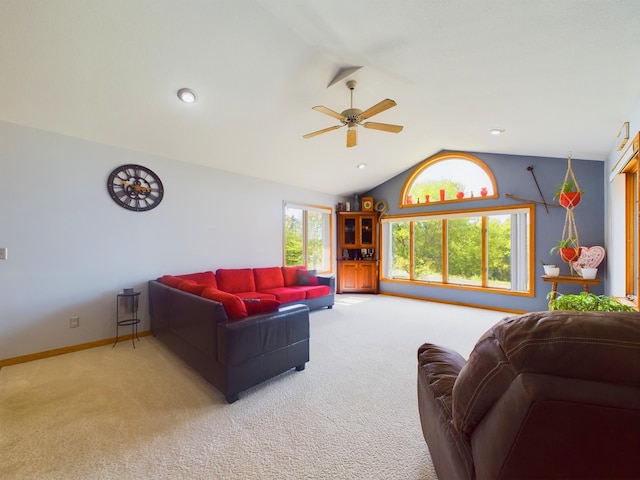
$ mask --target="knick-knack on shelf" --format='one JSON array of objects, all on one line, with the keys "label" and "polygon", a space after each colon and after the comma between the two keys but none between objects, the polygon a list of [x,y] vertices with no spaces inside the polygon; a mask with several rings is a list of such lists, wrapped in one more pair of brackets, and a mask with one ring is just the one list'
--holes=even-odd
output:
[{"label": "knick-knack on shelf", "polygon": [[353,208],[354,211],[360,211],[361,206],[360,197],[358,193],[355,193],[354,195]]}]

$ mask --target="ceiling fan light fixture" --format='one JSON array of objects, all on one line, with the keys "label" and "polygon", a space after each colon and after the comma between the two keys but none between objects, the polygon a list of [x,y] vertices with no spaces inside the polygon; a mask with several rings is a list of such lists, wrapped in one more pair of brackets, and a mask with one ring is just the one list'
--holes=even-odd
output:
[{"label": "ceiling fan light fixture", "polygon": [[196,96],[194,92],[190,89],[188,88],[182,88],[178,90],[177,95],[179,99],[185,103],[194,103],[196,100]]}]

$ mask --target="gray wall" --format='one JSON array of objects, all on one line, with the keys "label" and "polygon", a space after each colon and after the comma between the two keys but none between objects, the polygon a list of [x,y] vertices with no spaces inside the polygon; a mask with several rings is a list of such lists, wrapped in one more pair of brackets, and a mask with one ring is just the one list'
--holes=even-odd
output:
[{"label": "gray wall", "polygon": [[[147,281],[166,273],[177,274],[226,267],[254,267],[282,265],[282,201],[286,200],[333,207],[338,200],[332,196],[188,164],[169,159],[116,148],[7,123],[0,122],[0,247],[9,247],[9,259],[0,263],[0,360],[109,338],[115,335],[115,294],[125,286],[141,290],[141,331],[149,329],[147,309]],[[164,201],[156,208],[147,212],[131,212],[116,205],[107,193],[106,179],[115,167],[129,163],[141,164],[153,170],[162,180],[165,190]],[[69,317],[80,316],[80,328],[69,328]]]},{"label": "gray wall", "polygon": [[[384,200],[389,204],[388,215],[409,214],[447,210],[453,208],[480,208],[523,204],[504,196],[508,193],[526,199],[541,200],[532,175],[527,169],[531,165],[547,203],[553,202],[555,187],[564,180],[567,167],[567,159],[521,156],[466,152],[478,157],[491,169],[496,179],[499,198],[479,201],[470,201],[459,204],[439,204],[399,209],[400,193],[405,181],[414,169],[407,170],[367,193],[373,195],[376,201]],[[550,206],[548,215],[543,205],[537,205],[535,227],[535,298],[425,286],[391,282],[381,282],[380,291],[385,292],[492,307],[526,311],[547,310],[547,296],[551,284],[543,282],[540,276],[543,272],[539,260],[560,264],[561,273],[569,274],[569,267],[556,255],[550,255],[549,251],[562,236],[565,219],[565,208]],[[604,245],[604,189],[603,182],[604,162],[572,159],[572,167],[577,180],[584,193],[582,201],[574,211],[581,246]],[[569,293],[581,291],[581,286],[559,285],[559,291]],[[606,276],[600,285],[590,290],[596,293],[603,293],[606,281]],[[599,276],[606,272],[604,263],[599,269]]]}]

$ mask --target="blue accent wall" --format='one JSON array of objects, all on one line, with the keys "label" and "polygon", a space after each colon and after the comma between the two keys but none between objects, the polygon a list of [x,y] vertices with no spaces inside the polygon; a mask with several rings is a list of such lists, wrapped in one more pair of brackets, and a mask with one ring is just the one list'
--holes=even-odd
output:
[{"label": "blue accent wall", "polygon": [[[400,196],[404,183],[415,167],[398,175],[368,192],[376,201],[385,200],[388,205],[387,215],[394,215],[444,211],[455,209],[521,205],[525,203],[505,196],[510,194],[521,198],[542,201],[541,197],[529,167],[532,166],[546,203],[558,205],[553,198],[557,186],[564,180],[567,169],[567,159],[470,152],[462,152],[476,156],[490,168],[496,179],[499,198],[455,203],[424,205],[408,208],[399,208]],[[537,204],[535,210],[535,297],[527,297],[484,292],[478,292],[418,284],[410,284],[385,281],[380,282],[380,291],[408,296],[520,311],[531,311],[546,310],[548,306],[547,295],[552,285],[540,279],[543,272],[540,261],[559,264],[562,274],[569,274],[569,265],[561,260],[558,254],[552,256],[549,252],[562,237],[566,210],[561,207],[549,205],[548,212],[543,204]],[[581,203],[573,210],[581,246],[604,245],[604,162],[574,159],[572,161],[572,168],[580,189],[584,192]],[[592,292],[600,294],[604,292],[606,281],[605,260],[599,267],[598,275],[602,280],[599,286],[589,288]],[[576,293],[582,291],[582,285],[558,284],[559,293]]]}]

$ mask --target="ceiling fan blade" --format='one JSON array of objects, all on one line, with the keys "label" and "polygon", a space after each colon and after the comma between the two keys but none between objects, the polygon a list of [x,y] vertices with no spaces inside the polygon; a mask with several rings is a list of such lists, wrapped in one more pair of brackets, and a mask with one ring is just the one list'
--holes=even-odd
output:
[{"label": "ceiling fan blade", "polygon": [[331,127],[330,127],[320,130],[310,133],[303,135],[303,138],[310,138],[320,134],[325,133],[342,127],[345,125],[336,125]]},{"label": "ceiling fan blade", "polygon": [[390,99],[386,99],[371,107],[360,114],[360,118],[363,120],[371,117],[397,105],[396,102]]},{"label": "ceiling fan blade", "polygon": [[326,107],[322,106],[313,106],[312,109],[330,116],[340,120],[344,120],[346,118],[345,116]]},{"label": "ceiling fan blade", "polygon": [[403,126],[383,123],[370,122],[366,122],[361,125],[367,128],[374,129],[394,133],[398,133],[403,130]]},{"label": "ceiling fan blade", "polygon": [[347,130],[347,147],[353,147],[357,145],[357,129],[355,128],[351,128]]}]

